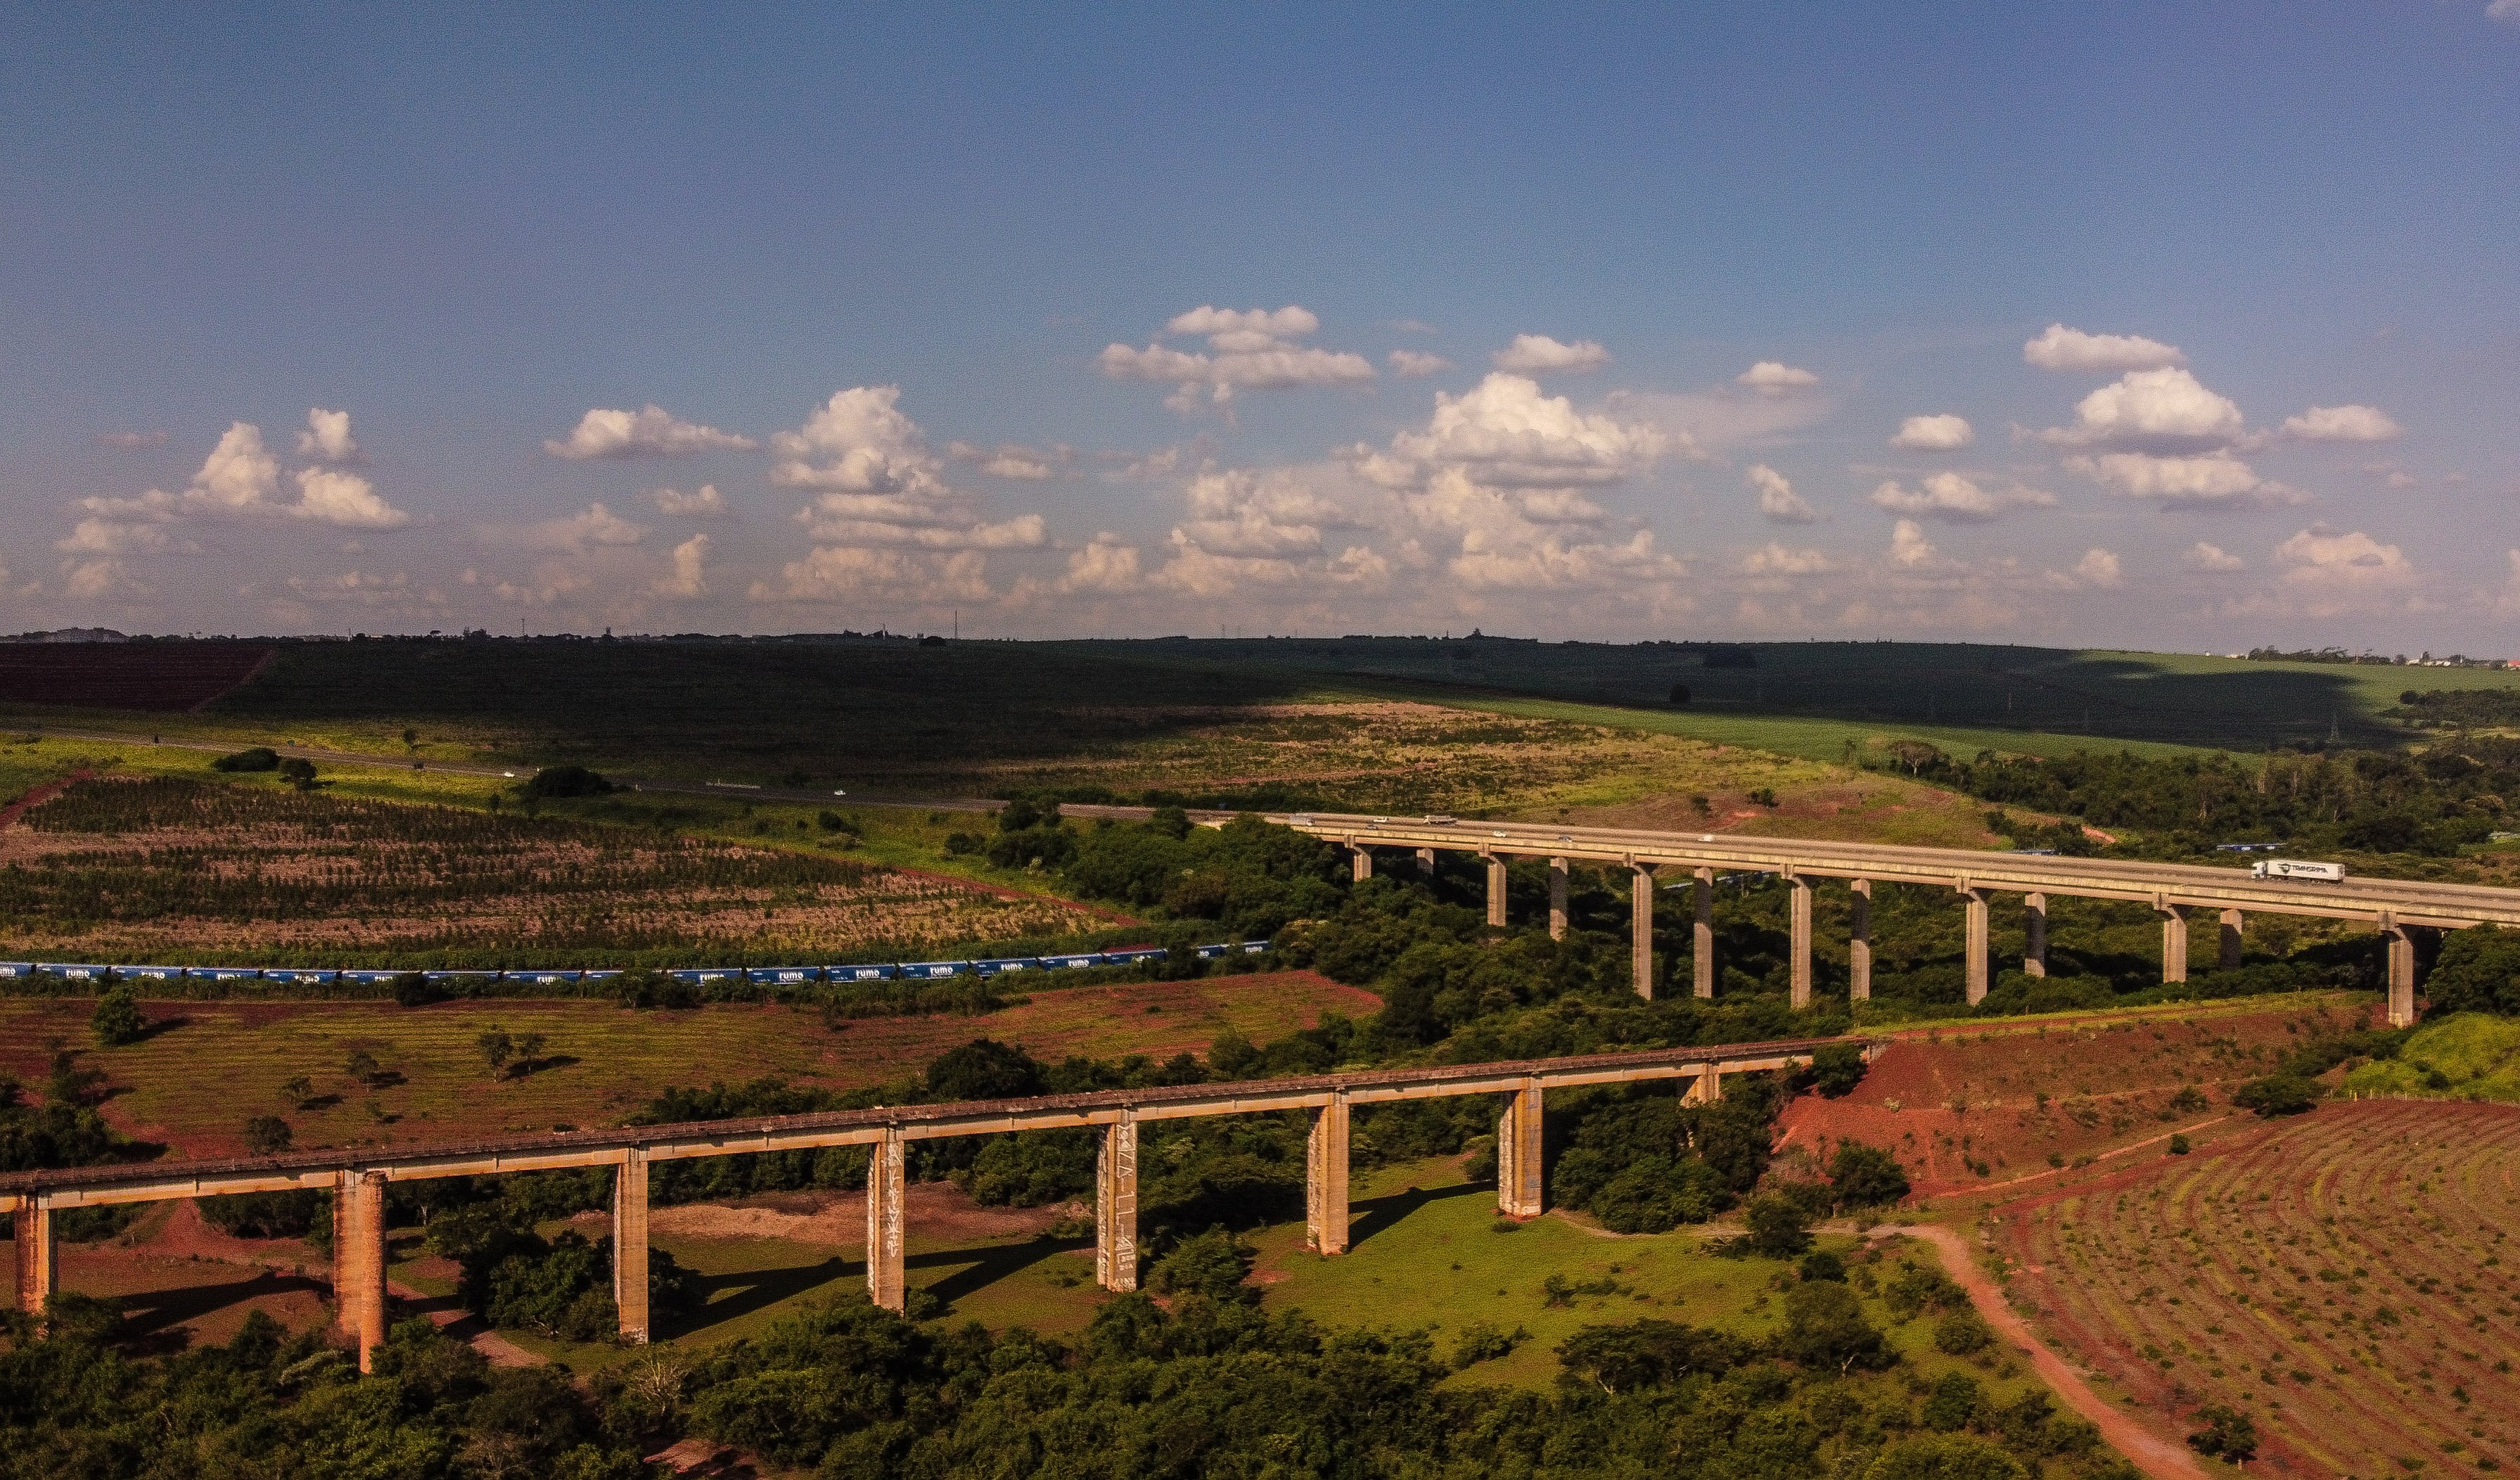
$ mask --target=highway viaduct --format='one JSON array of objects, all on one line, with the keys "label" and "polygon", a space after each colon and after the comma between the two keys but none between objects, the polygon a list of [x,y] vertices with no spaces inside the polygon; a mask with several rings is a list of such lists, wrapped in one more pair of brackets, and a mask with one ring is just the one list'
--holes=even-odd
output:
[{"label": "highway viaduct", "polygon": [[1716,975],[1713,893],[1719,872],[1775,874],[1791,888],[1789,976],[1792,1006],[1809,1007],[1812,995],[1813,891],[1819,880],[1841,880],[1851,895],[1850,996],[1863,1001],[1870,992],[1869,908],[1872,885],[1883,881],[1950,888],[1964,911],[1964,980],[1970,1005],[1985,998],[1992,969],[1990,912],[1994,895],[2018,894],[2026,914],[2024,971],[2044,976],[2048,960],[2047,902],[2052,895],[2145,903],[2161,915],[2164,981],[2186,979],[2190,917],[2211,914],[2219,919],[2221,964],[2237,966],[2245,917],[2256,911],[2361,921],[2388,938],[2388,1018],[2399,1027],[2414,1021],[2415,957],[2412,929],[2520,924],[2520,890],[2439,882],[2358,877],[2332,882],[2254,877],[2248,870],[2122,860],[1702,833],[1311,813],[1277,813],[1267,818],[1348,848],[1356,879],[1371,876],[1377,853],[1412,854],[1430,873],[1438,851],[1466,852],[1485,860],[1488,922],[1507,924],[1506,862],[1514,857],[1541,857],[1549,863],[1550,931],[1559,937],[1567,927],[1568,868],[1577,862],[1626,869],[1631,874],[1633,981],[1639,996],[1653,994],[1652,926],[1657,875],[1667,871],[1691,877],[1694,911],[1692,979],[1695,996],[1713,997]]},{"label": "highway viaduct", "polygon": [[1302,1110],[1311,1116],[1306,1184],[1308,1244],[1325,1256],[1345,1253],[1349,1238],[1349,1137],[1352,1106],[1471,1094],[1507,1097],[1498,1128],[1499,1208],[1506,1217],[1532,1218],[1545,1211],[1544,1092],[1614,1083],[1684,1079],[1689,1100],[1720,1097],[1723,1076],[1806,1066],[1819,1048],[1855,1039],[1810,1039],[1480,1064],[1384,1069],[1315,1076],[523,1136],[458,1143],[313,1150],[254,1158],[128,1164],[0,1175],[0,1212],[15,1217],[15,1297],[20,1310],[40,1316],[59,1279],[54,1215],[65,1209],[265,1191],[313,1190],[333,1193],[336,1328],[367,1368],[386,1330],[386,1187],[393,1182],[604,1166],[613,1167],[613,1290],[624,1339],[648,1339],[648,1167],[657,1161],[847,1145],[868,1147],[867,1280],[874,1301],[897,1312],[906,1306],[904,1178],[909,1142],[1059,1128],[1098,1128],[1097,1279],[1102,1287],[1121,1292],[1138,1287],[1138,1126],[1164,1119]]}]

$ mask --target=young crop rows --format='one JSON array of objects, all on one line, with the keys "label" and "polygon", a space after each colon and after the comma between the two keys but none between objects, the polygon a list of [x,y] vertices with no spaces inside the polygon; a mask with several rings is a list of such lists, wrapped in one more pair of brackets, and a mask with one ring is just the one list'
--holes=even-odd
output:
[{"label": "young crop rows", "polygon": [[2520,1109],[2501,1105],[2392,1100],[2334,1103],[2206,1155],[2166,1159],[2137,1177],[2016,1209],[2008,1223],[2015,1298],[2154,1412],[2219,1403],[2250,1412],[2267,1437],[2270,1461],[2297,1473],[2360,1476],[2472,1473],[2520,1465],[2520,1197],[2510,1170],[2520,1159]]},{"label": "young crop rows", "polygon": [[339,965],[552,965],[661,964],[695,951],[734,964],[1073,930],[1090,917],[1054,901],[1002,898],[856,862],[570,821],[353,799],[277,786],[164,779],[81,781],[0,835],[0,912],[7,950],[63,959]]}]

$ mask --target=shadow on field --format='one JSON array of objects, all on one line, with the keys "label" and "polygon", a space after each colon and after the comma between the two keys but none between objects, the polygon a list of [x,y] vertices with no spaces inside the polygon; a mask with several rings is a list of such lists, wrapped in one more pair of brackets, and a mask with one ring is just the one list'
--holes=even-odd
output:
[{"label": "shadow on field", "polygon": [[1427,1189],[1412,1188],[1399,1193],[1353,1203],[1351,1207],[1350,1241],[1351,1248],[1389,1229],[1413,1213],[1434,1202],[1465,1196],[1494,1195],[1494,1188],[1481,1184],[1464,1184],[1459,1186]]},{"label": "shadow on field", "polygon": [[706,1303],[691,1313],[658,1319],[658,1339],[674,1339],[731,1322],[852,1274],[864,1278],[864,1261],[849,1261],[835,1255],[816,1263],[702,1277],[698,1282]]},{"label": "shadow on field", "polygon": [[974,1249],[935,1251],[905,1258],[910,1268],[961,1267],[958,1272],[926,1286],[930,1292],[949,1302],[978,1291],[1060,1252],[1093,1247],[1091,1239],[1058,1239],[1045,1236],[1018,1243],[989,1245]]},{"label": "shadow on field", "polygon": [[137,1293],[120,1300],[124,1313],[123,1330],[132,1340],[153,1349],[180,1347],[183,1343],[175,1329],[232,1306],[292,1292],[329,1296],[330,1284],[304,1276],[263,1270],[249,1277],[217,1283]]}]

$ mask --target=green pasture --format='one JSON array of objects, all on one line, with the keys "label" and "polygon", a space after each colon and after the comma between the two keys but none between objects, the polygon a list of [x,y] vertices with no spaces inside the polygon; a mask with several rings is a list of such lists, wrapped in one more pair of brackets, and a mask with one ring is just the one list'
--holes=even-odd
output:
[{"label": "green pasture", "polygon": [[2520,1102],[2520,1021],[2480,1012],[2460,1012],[2428,1022],[2411,1035],[2395,1058],[2364,1063],[2348,1072],[2345,1082],[2348,1092],[2357,1095],[2426,1097]]}]

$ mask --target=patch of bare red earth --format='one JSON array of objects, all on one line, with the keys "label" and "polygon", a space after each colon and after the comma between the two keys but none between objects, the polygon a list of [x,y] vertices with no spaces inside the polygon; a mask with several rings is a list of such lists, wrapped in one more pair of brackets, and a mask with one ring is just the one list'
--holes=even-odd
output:
[{"label": "patch of bare red earth", "polygon": [[2334,1102],[2304,1118],[2257,1126],[2221,1138],[2194,1158],[2150,1158],[2112,1176],[2016,1200],[1998,1210],[2002,1248],[2015,1263],[2009,1297],[2066,1349],[2117,1383],[2157,1430],[2176,1435],[2198,1405],[2239,1402],[2259,1420],[2263,1466],[2275,1473],[2352,1477],[2438,1464],[2459,1472],[2489,1456],[2505,1467],[2520,1461],[2520,1381],[2510,1364],[2520,1353],[2520,1284],[2500,1263],[2520,1223],[2512,1167],[2520,1157],[2520,1107],[2442,1101]]},{"label": "patch of bare red earth", "polygon": [[[1931,1197],[1994,1188],[2013,1180],[2044,1177],[2078,1160],[2158,1137],[2220,1113],[2232,1087],[2267,1073],[2318,1018],[2300,1009],[2275,1008],[2260,1012],[2167,1017],[2066,1020],[2029,1029],[1911,1031],[1887,1044],[1857,1090],[1842,1099],[1797,1098],[1779,1119],[1780,1147],[1824,1157],[1833,1143],[1849,1139],[1889,1149],[1906,1165],[1918,1196]],[[2212,1111],[2176,1110],[2173,1099],[2191,1086],[2215,1103]],[[2360,1025],[2342,1013],[2329,1013],[2327,1027]]]},{"label": "patch of bare red earth", "polygon": [[177,712],[197,709],[250,680],[277,650],[262,644],[206,641],[90,644],[0,644],[0,702],[52,706]]}]

